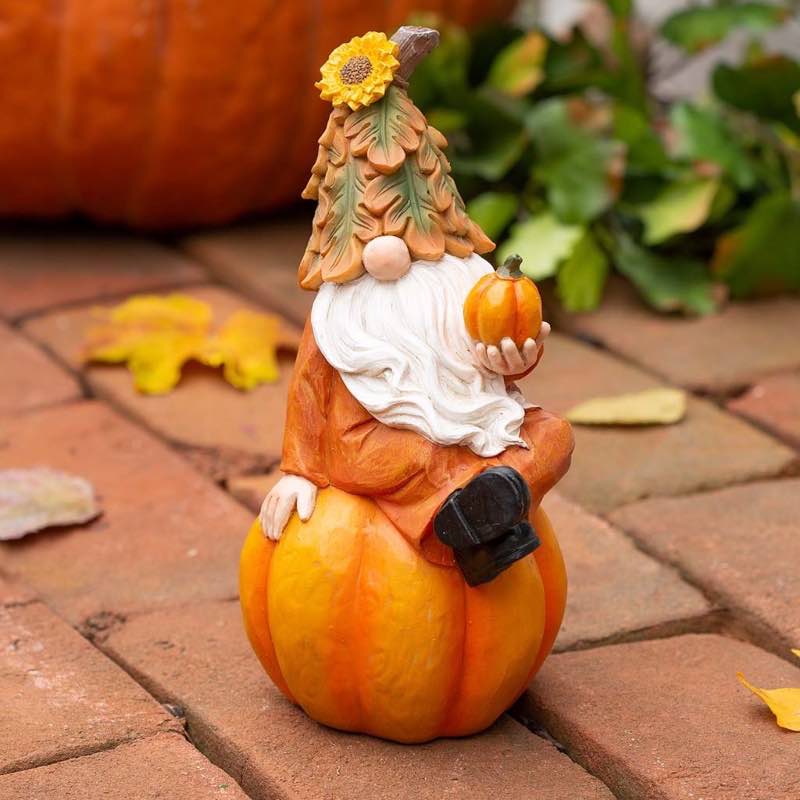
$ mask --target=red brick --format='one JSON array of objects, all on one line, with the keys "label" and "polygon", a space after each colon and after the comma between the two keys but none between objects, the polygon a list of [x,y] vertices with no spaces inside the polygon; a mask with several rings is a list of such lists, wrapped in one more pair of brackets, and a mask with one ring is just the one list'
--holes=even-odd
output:
[{"label": "red brick", "polygon": [[116,747],[111,750],[17,773],[0,776],[0,795],[6,800],[96,800],[103,797],[118,800],[164,800],[171,797],[177,800],[248,800],[232,778],[209,762],[193,747],[180,736],[164,734]]},{"label": "red brick", "polygon": [[221,282],[229,284],[246,296],[278,311],[299,324],[303,324],[312,304],[315,294],[298,288],[297,271],[311,231],[311,218],[307,215],[295,215],[250,225],[236,227],[194,235],[184,240],[183,245],[190,254],[205,265]]},{"label": "red brick", "polygon": [[91,234],[55,235],[44,234],[35,236],[8,235],[0,237],[0,315],[15,318],[54,307],[133,292],[148,291],[202,280],[205,274],[202,268],[180,253],[151,241],[128,236]]},{"label": "red brick", "polygon": [[746,393],[728,403],[729,410],[747,417],[757,425],[767,430],[796,448],[800,449],[800,374],[790,373],[766,378],[756,384]]},{"label": "red brick", "polygon": [[226,484],[228,491],[240,502],[256,514],[260,511],[261,505],[266,495],[283,475],[277,468],[272,473],[255,475],[237,476],[229,479]]},{"label": "red brick", "polygon": [[717,394],[730,392],[743,387],[770,373],[800,367],[800,337],[795,335],[800,317],[800,299],[787,297],[730,304],[720,313],[700,318],[689,318],[655,313],[643,305],[628,285],[619,280],[611,282],[602,305],[594,313],[568,314],[556,303],[548,303],[548,311],[552,321],[561,329],[593,340],[675,384],[694,390]]},{"label": "red brick", "polygon": [[34,591],[28,586],[18,581],[8,580],[0,575],[0,607],[23,605],[33,602],[37,597]]},{"label": "red brick", "polygon": [[138,685],[76,632],[38,602],[0,609],[0,699],[3,709],[0,719],[0,772],[14,771],[88,753],[160,731],[179,730],[180,726]]},{"label": "red brick", "polygon": [[112,634],[104,646],[159,697],[184,707],[191,737],[199,747],[236,779],[252,798],[368,798],[372,800],[414,798],[422,800],[446,797],[495,798],[534,797],[538,800],[585,800],[612,797],[606,789],[547,743],[507,717],[486,734],[462,740],[444,740],[422,746],[398,745],[368,737],[344,734],[317,725],[285,700],[267,679],[245,641],[237,603],[215,603],[187,609],[157,612],[133,619]]},{"label": "red brick", "polygon": [[621,509],[612,515],[612,520],[636,538],[644,548],[679,567],[684,574],[733,612],[738,623],[746,627],[755,638],[781,652],[800,645],[800,536],[797,529],[800,516],[800,479],[762,482],[684,498],[650,500]]},{"label": "red brick", "polygon": [[80,396],[80,390],[75,380],[38,348],[21,335],[0,323],[0,374],[2,378],[0,385],[0,414],[14,413],[70,400]]},{"label": "red brick", "polygon": [[[561,492],[594,513],[604,513],[620,505],[651,496],[673,495],[783,474],[797,467],[797,454],[793,451],[705,400],[689,398],[687,417],[676,425],[636,428],[575,426],[576,448],[572,468],[559,487]],[[637,391],[661,385],[656,379],[608,354],[574,340],[555,334],[549,338],[542,364],[520,384],[526,397],[552,411],[562,414],[579,402],[594,397]]]},{"label": "red brick", "polygon": [[550,493],[543,504],[553,524],[566,562],[569,581],[566,615],[556,644],[556,650],[574,649],[596,643],[697,628],[705,623],[711,609],[702,594],[681,580],[674,570],[657,562],[638,550],[628,538],[604,521],[591,515],[555,493]]},{"label": "red brick", "polygon": [[[263,385],[250,392],[239,391],[224,381],[220,371],[197,365],[188,365],[178,386],[169,394],[157,396],[142,395],[134,388],[131,376],[123,365],[92,365],[84,368],[83,374],[93,390],[170,442],[190,449],[194,463],[214,479],[271,467],[280,457],[287,390],[295,354],[293,350],[281,350],[279,357],[281,376],[278,383]],[[90,307],[80,307],[33,319],[26,324],[26,331],[35,339],[43,343],[73,368],[81,369],[81,352],[86,329],[90,321]],[[207,302],[213,307],[216,319],[222,321],[238,308],[255,308],[243,298],[226,290],[212,287],[199,287],[184,292]],[[287,323],[284,327],[285,342],[296,345],[300,331]]]},{"label": "red brick", "polygon": [[88,478],[96,487],[103,515],[88,525],[56,529],[0,545],[0,559],[6,572],[24,578],[61,614],[90,633],[113,623],[119,615],[172,604],[236,596],[238,551],[252,519],[248,512],[192,469],[181,457],[98,402],[84,402],[0,420],[0,468],[46,465]]},{"label": "red brick", "polygon": [[797,738],[778,728],[771,713],[736,680],[737,669],[761,686],[800,686],[800,669],[753,646],[714,635],[689,635],[662,640],[625,644],[559,655],[548,660],[523,701],[524,711],[542,722],[576,760],[603,780],[617,796],[633,800],[795,800],[800,796]]}]

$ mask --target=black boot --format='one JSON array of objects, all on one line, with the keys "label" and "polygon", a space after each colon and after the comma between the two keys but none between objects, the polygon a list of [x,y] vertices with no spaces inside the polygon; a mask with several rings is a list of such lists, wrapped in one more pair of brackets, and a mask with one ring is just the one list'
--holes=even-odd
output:
[{"label": "black boot", "polygon": [[457,550],[490,542],[508,532],[514,525],[527,518],[531,501],[530,491],[522,476],[511,467],[500,466],[489,468],[475,477],[463,488],[452,493],[436,514],[433,523],[435,533],[441,541]]},{"label": "black boot", "polygon": [[533,526],[529,522],[525,521],[517,524],[502,537],[489,543],[467,548],[455,550],[455,557],[468,585],[473,587],[490,581],[517,561],[531,553],[539,546],[540,542]]}]

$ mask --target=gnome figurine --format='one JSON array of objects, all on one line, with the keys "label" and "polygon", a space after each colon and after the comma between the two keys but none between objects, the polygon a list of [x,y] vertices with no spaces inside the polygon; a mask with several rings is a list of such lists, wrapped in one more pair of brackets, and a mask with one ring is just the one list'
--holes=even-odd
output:
[{"label": "gnome figurine", "polygon": [[407,743],[470,734],[489,726],[523,691],[552,647],[563,615],[567,581],[558,544],[540,502],[569,467],[573,441],[568,423],[527,401],[513,383],[537,365],[550,326],[526,321],[525,291],[536,293],[533,284],[511,265],[497,271],[480,256],[495,245],[469,217],[451,176],[444,136],[429,124],[406,93],[413,67],[439,42],[436,30],[404,26],[391,39],[372,31],[335,49],[322,69],[321,95],[334,105],[303,197],[318,201],[310,239],[299,269],[300,287],[317,292],[297,357],[289,394],[280,479],[269,493],[244,546],[241,564],[241,599],[248,636],[265,669],[281,692],[321,723]]}]

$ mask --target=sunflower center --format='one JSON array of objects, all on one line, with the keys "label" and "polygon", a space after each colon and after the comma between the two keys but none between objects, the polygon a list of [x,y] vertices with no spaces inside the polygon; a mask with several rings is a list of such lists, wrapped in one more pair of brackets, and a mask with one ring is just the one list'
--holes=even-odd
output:
[{"label": "sunflower center", "polygon": [[365,80],[370,74],[373,68],[371,61],[367,56],[360,55],[352,57],[344,64],[340,70],[339,75],[343,83],[350,85],[358,84]]}]

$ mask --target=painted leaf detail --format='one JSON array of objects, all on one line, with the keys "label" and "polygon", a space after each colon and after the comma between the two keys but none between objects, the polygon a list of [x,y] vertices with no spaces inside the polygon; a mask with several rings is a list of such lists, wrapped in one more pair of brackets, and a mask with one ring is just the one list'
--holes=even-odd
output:
[{"label": "painted leaf detail", "polygon": [[686,394],[681,390],[670,388],[657,388],[638,392],[590,399],[577,405],[568,411],[564,416],[571,422],[584,425],[637,425],[672,424],[681,420],[686,414]]},{"label": "painted leaf detail", "polygon": [[93,485],[86,479],[46,467],[0,470],[0,541],[20,538],[28,534],[53,526],[83,524],[97,517],[102,512],[96,501]]},{"label": "painted leaf detail", "polygon": [[319,141],[320,147],[304,196],[318,201],[311,234],[298,271],[299,282],[304,289],[317,290],[323,282],[345,282],[363,275],[362,253],[365,243],[382,234],[402,236],[414,258],[437,260],[446,252],[461,257],[493,250],[494,244],[468,216],[464,203],[450,174],[450,164],[443,152],[446,140],[438,130],[426,124],[425,118],[402,90],[392,87],[382,101],[352,112],[347,109],[335,109]]},{"label": "painted leaf detail", "polygon": [[330,183],[329,197],[330,207],[321,235],[320,250],[322,257],[320,266],[322,279],[338,282],[357,277],[363,270],[361,259],[363,244],[381,233],[379,221],[367,211],[363,203],[366,186],[365,162],[349,157],[340,168],[330,166],[326,179],[326,184]]},{"label": "painted leaf detail", "polygon": [[398,171],[391,175],[379,175],[368,185],[365,197],[365,203],[370,212],[382,217],[384,234],[403,236],[414,259],[438,260],[444,252],[444,234],[436,219],[437,210],[432,201],[427,182],[417,167],[415,158],[408,157]]},{"label": "painted leaf detail", "polygon": [[420,134],[426,130],[426,120],[404,91],[395,86],[390,86],[382,100],[350,114],[344,125],[344,135],[351,140],[351,152],[357,156],[364,156],[379,173],[388,174],[395,172],[406,158],[406,154],[416,151],[420,144]]},{"label": "painted leaf detail", "polygon": [[[741,672],[737,672],[737,678],[741,684],[747,688],[762,700],[769,708],[775,716],[777,724],[781,727],[791,731],[800,732],[800,688],[761,689],[750,684]],[[800,658],[800,650],[792,649],[793,654]]]}]

